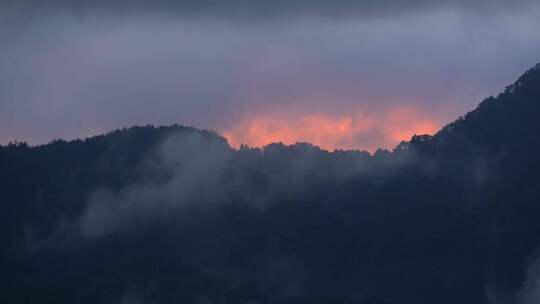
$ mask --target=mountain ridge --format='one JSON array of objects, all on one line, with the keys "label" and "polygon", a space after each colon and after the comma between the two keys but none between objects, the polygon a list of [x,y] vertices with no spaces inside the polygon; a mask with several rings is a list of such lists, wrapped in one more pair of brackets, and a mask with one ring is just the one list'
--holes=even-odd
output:
[{"label": "mountain ridge", "polygon": [[0,284],[5,287],[0,303],[29,303],[37,298],[50,303],[169,303],[173,300],[186,303],[261,303],[276,304],[302,303],[401,304],[418,303],[529,304],[539,300],[534,285],[540,277],[533,266],[539,262],[540,226],[536,216],[540,211],[539,103],[540,97],[540,64],[518,79],[513,88],[486,99],[475,109],[432,136],[419,135],[389,151],[380,150],[373,154],[357,151],[326,151],[309,144],[271,144],[261,149],[244,146],[235,151],[215,132],[174,125],[170,127],[135,127],[81,140],[63,141],[32,147],[22,143],[0,147],[0,184],[2,188],[0,236],[4,241],[0,254]]},{"label": "mountain ridge", "polygon": [[[440,137],[443,137],[461,124],[463,124],[463,120],[469,118],[473,117],[478,113],[485,110],[486,107],[494,107],[493,104],[499,101],[505,102],[509,94],[520,93],[523,88],[528,92],[536,89],[537,94],[538,86],[533,83],[540,83],[540,63],[538,63],[525,72],[512,84],[508,86],[500,93],[496,96],[491,96],[486,98],[474,109],[468,112],[463,116],[444,126],[433,135],[423,134],[415,134],[408,140],[403,141],[391,150],[401,149],[416,141],[425,143],[433,140],[438,141]],[[40,147],[57,142],[77,143],[78,142],[94,141],[107,136],[113,136],[120,137],[124,132],[127,137],[135,135],[139,130],[142,135],[146,132],[150,133],[150,130],[154,130],[155,135],[162,139],[163,137],[158,133],[169,134],[174,131],[187,132],[185,131],[200,132],[203,134],[211,134],[221,138],[226,139],[221,135],[213,130],[203,129],[198,129],[190,126],[175,124],[164,126],[155,126],[150,124],[148,125],[137,125],[127,128],[116,129],[97,135],[93,135],[82,139],[78,138],[71,140],[55,139],[50,142],[33,146],[31,147]],[[15,141],[4,145],[0,145],[0,147],[5,147],[11,145],[29,145],[24,142],[19,142]],[[359,148],[350,150],[355,151],[366,152]],[[378,150],[386,150],[383,147]],[[298,143],[303,144],[306,142],[299,142]],[[342,151],[344,149],[334,149]],[[263,149],[265,147],[258,147]],[[317,147],[322,150],[324,149]]]}]

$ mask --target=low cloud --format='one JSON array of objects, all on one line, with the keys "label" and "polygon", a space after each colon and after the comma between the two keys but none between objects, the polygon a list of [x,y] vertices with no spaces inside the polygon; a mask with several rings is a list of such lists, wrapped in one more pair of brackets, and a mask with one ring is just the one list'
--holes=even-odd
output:
[{"label": "low cloud", "polygon": [[[235,150],[229,147],[224,139],[203,136],[197,133],[190,134],[178,133],[161,142],[147,157],[137,165],[137,179],[130,184],[119,189],[107,188],[96,189],[88,199],[86,210],[80,219],[78,225],[82,234],[87,237],[100,237],[113,233],[130,233],[159,222],[173,221],[179,225],[192,225],[218,214],[215,210],[224,204],[238,203],[262,212],[272,204],[317,195],[316,186],[323,185],[330,187],[352,177],[383,177],[408,160],[405,154],[386,160],[374,161],[372,156],[364,152],[342,152],[330,153],[308,144],[299,144],[287,147],[279,144],[273,144],[260,149],[245,149]],[[195,211],[198,216],[189,216]]]},{"label": "low cloud", "polygon": [[90,198],[87,211],[81,222],[82,233],[89,236],[98,236],[136,226],[143,226],[158,218],[166,218],[177,209],[202,201],[209,206],[225,197],[227,188],[224,173],[232,151],[222,142],[196,134],[181,134],[170,137],[159,145],[149,158],[145,159],[140,165],[141,178],[135,183],[115,192],[104,190],[98,190]]},{"label": "low cloud", "polygon": [[526,273],[526,277],[521,289],[517,292],[515,304],[533,304],[540,303],[540,258],[536,258],[529,266]]}]

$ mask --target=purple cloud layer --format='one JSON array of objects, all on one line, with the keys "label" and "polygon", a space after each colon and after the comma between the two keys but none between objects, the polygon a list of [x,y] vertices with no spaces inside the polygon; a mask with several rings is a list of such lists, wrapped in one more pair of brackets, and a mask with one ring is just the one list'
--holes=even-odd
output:
[{"label": "purple cloud layer", "polygon": [[[484,97],[496,93],[540,59],[540,37],[536,34],[540,24],[540,7],[528,1],[518,2],[521,6],[512,8],[499,2],[476,1],[476,5],[468,5],[463,1],[441,1],[438,6],[420,0],[402,8],[406,13],[397,14],[391,4],[370,7],[371,13],[363,12],[368,18],[360,18],[362,10],[358,4],[340,1],[334,11],[350,7],[352,13],[340,18],[319,9],[301,9],[304,1],[294,1],[294,7],[278,0],[275,9],[281,17],[268,22],[248,21],[230,22],[230,9],[205,7],[187,15],[178,13],[132,7],[135,13],[123,14],[99,1],[82,12],[109,12],[77,15],[61,1],[53,1],[46,10],[30,1],[28,7],[11,8],[2,20],[11,26],[0,41],[0,144],[17,139],[35,144],[44,143],[56,137],[69,138],[81,137],[136,124],[186,124],[247,138],[245,129],[262,116],[299,130],[298,120],[303,117],[319,117],[328,122],[371,117],[371,124],[378,126],[361,131],[353,130],[354,138],[339,138],[329,148],[339,147],[340,141],[357,148],[389,147],[397,141],[381,133],[394,125],[395,130],[409,135],[412,124],[399,124],[389,118],[399,109],[407,108],[421,120],[439,127],[474,107]],[[264,7],[242,1],[233,1],[236,6],[244,5],[253,16]],[[296,132],[293,140],[310,140],[308,133]],[[352,124],[365,126],[367,120]],[[31,12],[35,18],[25,19]],[[483,12],[482,5],[490,8]]]}]

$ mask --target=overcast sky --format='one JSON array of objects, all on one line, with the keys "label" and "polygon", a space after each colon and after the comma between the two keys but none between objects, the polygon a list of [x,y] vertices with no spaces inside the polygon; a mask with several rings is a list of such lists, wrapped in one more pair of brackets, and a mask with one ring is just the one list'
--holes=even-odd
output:
[{"label": "overcast sky", "polygon": [[540,3],[530,0],[505,1],[499,0],[380,1],[326,0],[207,0],[107,1],[27,0],[0,3],[0,144],[15,140],[38,144],[54,139],[83,137],[126,126],[153,124],[157,125],[177,123],[215,130],[227,137],[232,144],[262,145],[275,141],[309,141],[327,148],[358,148],[372,151],[377,147],[389,148],[416,133],[430,133],[475,107],[485,97],[497,93],[540,60]]}]

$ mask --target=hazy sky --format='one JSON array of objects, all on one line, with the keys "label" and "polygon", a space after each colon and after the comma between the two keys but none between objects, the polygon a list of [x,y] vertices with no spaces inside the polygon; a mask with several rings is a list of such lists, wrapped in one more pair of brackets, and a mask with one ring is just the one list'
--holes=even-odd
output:
[{"label": "hazy sky", "polygon": [[26,0],[0,3],[0,143],[16,140],[38,144],[57,138],[83,137],[134,124],[182,124],[217,130],[233,144],[263,145],[275,141],[309,141],[327,148],[362,148],[391,147],[415,133],[430,133],[475,107],[484,97],[497,93],[540,60],[540,2],[531,0],[504,1],[500,0],[377,1],[359,0],[228,0],[140,1]]}]

